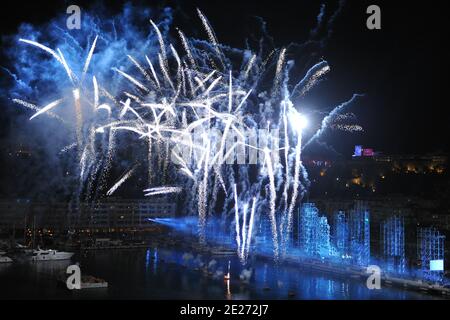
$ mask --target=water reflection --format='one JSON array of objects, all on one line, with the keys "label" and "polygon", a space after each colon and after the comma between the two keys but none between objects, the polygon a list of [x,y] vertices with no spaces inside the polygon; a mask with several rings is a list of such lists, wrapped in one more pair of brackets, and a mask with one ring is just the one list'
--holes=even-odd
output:
[{"label": "water reflection", "polygon": [[[428,299],[433,297],[422,294],[395,288],[386,287],[381,290],[369,290],[361,279],[339,278],[289,265],[276,265],[268,261],[255,260],[247,267],[251,276],[249,281],[240,281],[240,276],[244,279],[241,265],[236,258],[224,257],[214,257],[161,248],[150,248],[145,250],[119,251],[91,251],[74,257],[72,262],[66,261],[48,261],[36,263],[15,263],[8,265],[0,265],[0,298],[82,299]],[[70,291],[56,285],[56,278],[60,272],[64,272],[69,264],[79,262],[83,274],[91,275],[105,279],[111,286],[106,290],[94,290]],[[231,281],[224,281],[224,270],[228,270],[228,261],[231,261]]]}]

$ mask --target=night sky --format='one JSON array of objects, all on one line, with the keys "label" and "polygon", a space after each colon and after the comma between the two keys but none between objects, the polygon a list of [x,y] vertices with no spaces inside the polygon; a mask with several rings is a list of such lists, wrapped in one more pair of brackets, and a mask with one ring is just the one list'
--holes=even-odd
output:
[{"label": "night sky", "polygon": [[[449,152],[447,128],[448,124],[446,96],[448,95],[447,83],[449,67],[445,46],[449,36],[446,12],[434,3],[415,5],[409,1],[313,1],[291,0],[263,1],[259,0],[223,1],[206,0],[202,1],[141,1],[137,3],[155,7],[171,6],[174,10],[174,27],[178,26],[188,34],[201,38],[206,38],[194,8],[199,7],[208,18],[220,42],[235,47],[244,47],[247,38],[251,39],[257,28],[257,17],[261,17],[267,24],[267,29],[277,47],[287,46],[291,43],[304,44],[310,37],[322,4],[325,3],[325,26],[335,14],[335,20],[319,30],[316,39],[322,41],[320,46],[314,46],[299,56],[292,54],[287,57],[294,59],[298,68],[297,79],[301,78],[306,70],[321,59],[327,60],[331,68],[325,79],[300,103],[306,109],[329,111],[335,106],[350,99],[354,93],[365,94],[350,110],[358,116],[358,121],[365,129],[364,133],[327,135],[327,143],[348,159],[355,144],[362,144],[388,154]],[[91,1],[18,1],[2,5],[0,21],[2,35],[14,34],[21,23],[26,22],[39,25],[58,14],[64,13],[68,5],[77,4],[89,8]],[[14,143],[11,112],[2,112],[0,116],[0,142],[4,145]],[[380,5],[382,14],[382,30],[368,30],[366,26],[366,7],[371,4]],[[122,1],[103,1],[113,14],[122,8]],[[7,58],[2,53],[0,66],[8,66]],[[7,111],[14,107],[2,105]],[[5,73],[1,70],[1,77],[5,80]],[[3,148],[1,157],[6,156]],[[1,104],[7,104],[4,97]]]}]

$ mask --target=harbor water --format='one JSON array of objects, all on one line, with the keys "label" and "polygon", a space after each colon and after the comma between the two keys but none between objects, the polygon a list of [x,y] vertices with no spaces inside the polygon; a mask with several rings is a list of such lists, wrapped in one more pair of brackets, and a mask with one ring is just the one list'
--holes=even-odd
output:
[{"label": "harbor water", "polygon": [[[299,266],[276,265],[271,261],[256,260],[252,261],[252,272],[243,269],[236,258],[232,257],[201,256],[179,250],[153,247],[155,248],[128,250],[111,250],[79,252],[69,261],[19,262],[0,264],[0,299],[322,299],[441,299],[441,297],[394,287],[385,286],[378,290],[369,290],[363,280],[349,277],[340,277],[322,272],[302,270]],[[82,274],[103,278],[109,283],[109,287],[100,289],[70,290],[57,282],[57,277],[66,270],[67,266],[79,262]],[[224,281],[223,272],[227,272],[229,259],[231,262],[231,279],[229,283]],[[241,281],[240,276],[249,277],[249,281]],[[201,266],[209,266],[208,273]]]}]

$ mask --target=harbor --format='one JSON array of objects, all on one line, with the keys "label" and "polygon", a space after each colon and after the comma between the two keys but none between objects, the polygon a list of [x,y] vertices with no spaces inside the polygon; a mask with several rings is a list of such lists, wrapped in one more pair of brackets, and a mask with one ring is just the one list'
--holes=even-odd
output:
[{"label": "harbor", "polygon": [[[391,287],[385,287],[381,290],[368,290],[364,283],[358,279],[337,277],[322,272],[302,269],[291,266],[276,266],[269,262],[259,260],[255,262],[252,280],[248,282],[242,281],[240,277],[242,271],[236,258],[202,255],[201,261],[206,265],[215,260],[215,268],[211,265],[210,272],[206,272],[195,262],[197,255],[191,260],[182,257],[186,253],[177,249],[151,248],[147,249],[90,251],[86,253],[77,253],[73,258],[78,262],[83,273],[90,274],[105,279],[108,283],[108,288],[81,290],[69,290],[58,284],[57,275],[68,267],[73,261],[50,261],[39,263],[17,263],[0,265],[0,298],[5,299],[212,299],[441,299],[442,297]],[[225,271],[230,260],[231,262],[231,277],[228,290],[220,270]]]},{"label": "harbor", "polygon": [[[429,9],[431,28],[419,28],[400,19],[421,22],[426,8],[396,6],[339,0],[285,3],[187,1],[82,1],[73,4],[57,1],[19,5],[6,13],[2,35],[2,105],[0,165],[0,300],[141,300],[150,314],[159,308],[182,315],[214,315],[210,303],[221,304],[214,314],[277,317],[270,300],[288,300],[297,312],[307,300],[450,300],[450,151],[440,104],[442,66],[435,56],[444,37],[438,31],[446,19],[436,18],[436,10]],[[166,307],[162,300],[176,300],[185,309]],[[256,306],[256,313],[243,312],[247,305]],[[93,304],[98,311],[112,310]]]},{"label": "harbor", "polygon": [[[194,239],[173,237],[169,246],[160,235],[138,244],[145,247],[124,247],[122,243],[116,242],[117,248],[103,238],[97,248],[79,248],[67,259],[48,261],[38,261],[20,259],[0,264],[0,285],[9,290],[1,290],[0,297],[4,299],[28,298],[51,299],[133,299],[320,299],[449,299],[448,289],[430,284],[386,275],[382,275],[382,288],[378,290],[369,290],[366,285],[367,274],[365,269],[352,267],[344,268],[324,262],[300,260],[290,256],[277,265],[270,257],[260,254],[252,257],[250,266],[242,266],[234,250],[221,246],[199,246]],[[67,266],[77,264],[82,272],[82,290],[68,290],[65,283]]]}]

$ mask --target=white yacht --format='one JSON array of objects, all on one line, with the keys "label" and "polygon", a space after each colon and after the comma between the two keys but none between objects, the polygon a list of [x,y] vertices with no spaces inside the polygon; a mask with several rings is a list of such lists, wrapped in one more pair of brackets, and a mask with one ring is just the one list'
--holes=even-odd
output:
[{"label": "white yacht", "polygon": [[62,252],[55,250],[50,249],[48,250],[43,250],[39,248],[37,250],[33,250],[32,256],[31,257],[31,261],[44,261],[63,260],[67,260],[71,258],[74,254],[75,253],[67,252]]}]

